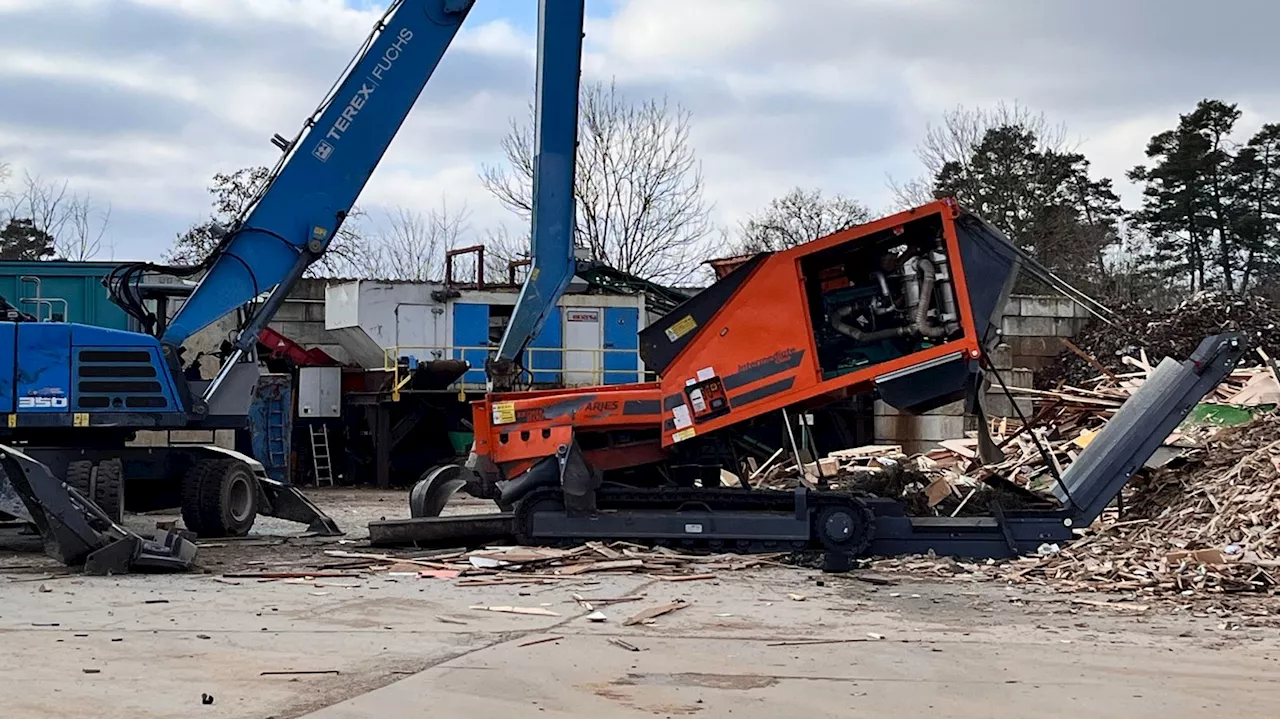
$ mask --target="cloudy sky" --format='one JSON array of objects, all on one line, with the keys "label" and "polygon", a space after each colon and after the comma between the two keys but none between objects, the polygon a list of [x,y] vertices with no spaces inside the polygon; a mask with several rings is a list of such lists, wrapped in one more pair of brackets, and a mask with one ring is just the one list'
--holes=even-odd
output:
[{"label": "cloudy sky", "polygon": [[[1280,118],[1280,46],[1273,41],[1280,5],[1272,0],[637,0],[588,0],[586,78],[616,79],[622,91],[636,98],[664,94],[693,112],[693,137],[717,223],[734,227],[748,213],[797,184],[851,195],[880,210],[893,206],[886,178],[909,178],[920,171],[912,150],[929,124],[958,104],[977,108],[1012,100],[1065,124],[1101,174],[1117,177],[1128,200],[1136,197],[1120,176],[1141,158],[1145,141],[1206,95],[1240,103],[1245,131]],[[176,234],[208,214],[207,185],[212,173],[276,161],[271,134],[292,135],[340,72],[385,5],[377,0],[0,0],[0,162],[69,184],[113,209],[104,259],[156,259]],[[533,92],[536,0],[477,0],[477,6],[360,200],[367,207],[466,205],[475,231],[515,222],[479,185],[480,164],[493,162],[510,117],[521,115]]]}]

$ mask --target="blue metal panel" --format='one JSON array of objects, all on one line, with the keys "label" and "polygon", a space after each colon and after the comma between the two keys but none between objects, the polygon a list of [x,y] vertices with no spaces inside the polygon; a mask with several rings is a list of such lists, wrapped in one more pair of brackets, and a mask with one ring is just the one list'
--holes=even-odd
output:
[{"label": "blue metal panel", "polygon": [[183,411],[173,379],[166,365],[157,339],[144,334],[80,325],[70,325],[71,335],[70,350],[73,382],[71,407],[78,412],[104,413],[117,412],[143,413],[178,412]]},{"label": "blue metal panel", "polygon": [[5,322],[0,324],[0,413],[13,413],[15,404],[15,379],[17,346],[16,323]]},{"label": "blue metal panel", "polygon": [[514,359],[540,330],[572,279],[576,265],[574,254],[574,191],[584,0],[539,0],[537,87],[531,241],[531,267],[498,350],[498,359]]},{"label": "blue metal panel", "polygon": [[552,307],[540,332],[530,343],[526,353],[526,367],[532,370],[534,383],[545,383],[557,385],[563,385],[563,374],[559,371],[563,369],[563,330],[561,308]]},{"label": "blue metal panel", "polygon": [[[630,307],[609,307],[604,309],[603,345],[604,353],[603,364],[605,371],[604,384],[622,384],[636,382],[638,369],[638,308]],[[619,352],[615,350],[629,350],[626,352]]]},{"label": "blue metal panel", "polygon": [[274,480],[291,483],[291,438],[293,425],[292,400],[292,377],[285,374],[266,374],[259,378],[249,412],[248,420],[252,441],[253,457],[263,464],[268,475]]},{"label": "blue metal panel", "polygon": [[16,379],[17,413],[65,413],[69,410],[71,391],[71,326],[63,323],[25,323],[17,326]]},{"label": "blue metal panel", "polygon": [[453,303],[452,307],[453,319],[453,359],[466,359],[473,367],[462,377],[465,383],[484,383],[486,379],[484,368],[488,350],[475,348],[487,348],[489,344],[489,306],[485,304],[467,303]]}]

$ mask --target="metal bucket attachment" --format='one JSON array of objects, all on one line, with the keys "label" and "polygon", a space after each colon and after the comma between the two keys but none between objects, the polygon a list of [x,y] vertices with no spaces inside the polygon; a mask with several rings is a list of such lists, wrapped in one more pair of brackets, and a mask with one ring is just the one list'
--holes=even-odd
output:
[{"label": "metal bucket attachment", "polygon": [[472,473],[465,468],[454,464],[446,464],[428,470],[413,487],[410,493],[410,515],[414,518],[437,517],[453,495],[467,484]]},{"label": "metal bucket attachment", "polygon": [[[114,574],[135,571],[169,571],[190,569],[197,547],[181,533],[172,529],[162,541],[147,540],[114,522],[101,508],[55,477],[46,466],[14,448],[0,444],[0,466],[4,473],[0,485],[0,498],[5,504],[0,510],[31,522],[38,528],[46,554],[70,566],[83,565],[87,574]],[[23,512],[12,501],[15,497],[21,501]]]}]

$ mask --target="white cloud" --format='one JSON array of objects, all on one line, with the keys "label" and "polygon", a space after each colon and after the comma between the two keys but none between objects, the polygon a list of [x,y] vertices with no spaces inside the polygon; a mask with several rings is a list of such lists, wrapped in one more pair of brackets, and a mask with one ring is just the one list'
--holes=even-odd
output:
[{"label": "white cloud", "polygon": [[[890,204],[885,175],[904,178],[919,171],[911,147],[944,109],[1015,100],[1066,124],[1098,171],[1114,178],[1128,200],[1137,200],[1122,174],[1142,159],[1146,140],[1206,96],[1241,102],[1243,131],[1280,116],[1280,90],[1269,75],[1280,59],[1269,30],[1280,18],[1280,6],[1257,0],[1232,0],[1208,16],[1191,0],[1079,0],[1069,3],[920,0],[620,0],[608,5],[589,0],[584,75],[589,79],[617,79],[622,90],[635,97],[665,94],[694,112],[692,134],[719,223],[732,224],[797,183],[852,195],[879,209]],[[0,24],[9,29],[0,58],[0,158],[88,190],[133,220],[115,229],[121,255],[157,254],[173,235],[207,211],[205,188],[213,172],[275,162],[272,133],[291,136],[339,74],[382,10],[356,9],[341,0],[0,0]],[[480,163],[496,161],[510,117],[523,117],[534,84],[534,31],[515,19],[473,20],[460,34],[360,200],[362,205],[465,203],[477,228],[515,221],[485,193],[476,176]],[[480,0],[514,4],[533,0]]]}]

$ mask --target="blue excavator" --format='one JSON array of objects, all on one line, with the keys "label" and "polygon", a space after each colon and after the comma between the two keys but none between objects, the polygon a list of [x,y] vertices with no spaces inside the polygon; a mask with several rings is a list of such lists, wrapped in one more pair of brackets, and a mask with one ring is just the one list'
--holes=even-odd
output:
[{"label": "blue excavator", "polygon": [[[215,250],[197,267],[169,267],[136,262],[118,267],[104,280],[114,300],[139,322],[145,332],[120,331],[72,323],[0,322],[0,514],[38,528],[48,554],[92,574],[188,568],[196,554],[189,532],[204,538],[247,534],[258,513],[300,522],[317,534],[341,534],[337,524],[293,486],[268,478],[260,463],[243,454],[213,446],[136,447],[138,431],[244,428],[257,379],[256,339],[306,270],[326,251],[471,10],[473,0],[394,0],[330,92],[293,138],[273,137],[282,156],[250,205],[234,223],[222,229]],[[573,276],[572,197],[584,0],[540,0],[534,265],[509,331],[517,357]],[[179,502],[187,533],[171,530],[163,537],[143,538],[122,526],[125,484],[166,490]],[[239,324],[215,376],[203,380],[183,359],[184,341],[234,312]],[[147,302],[145,279],[156,274],[199,277],[198,283],[171,317]]]}]

